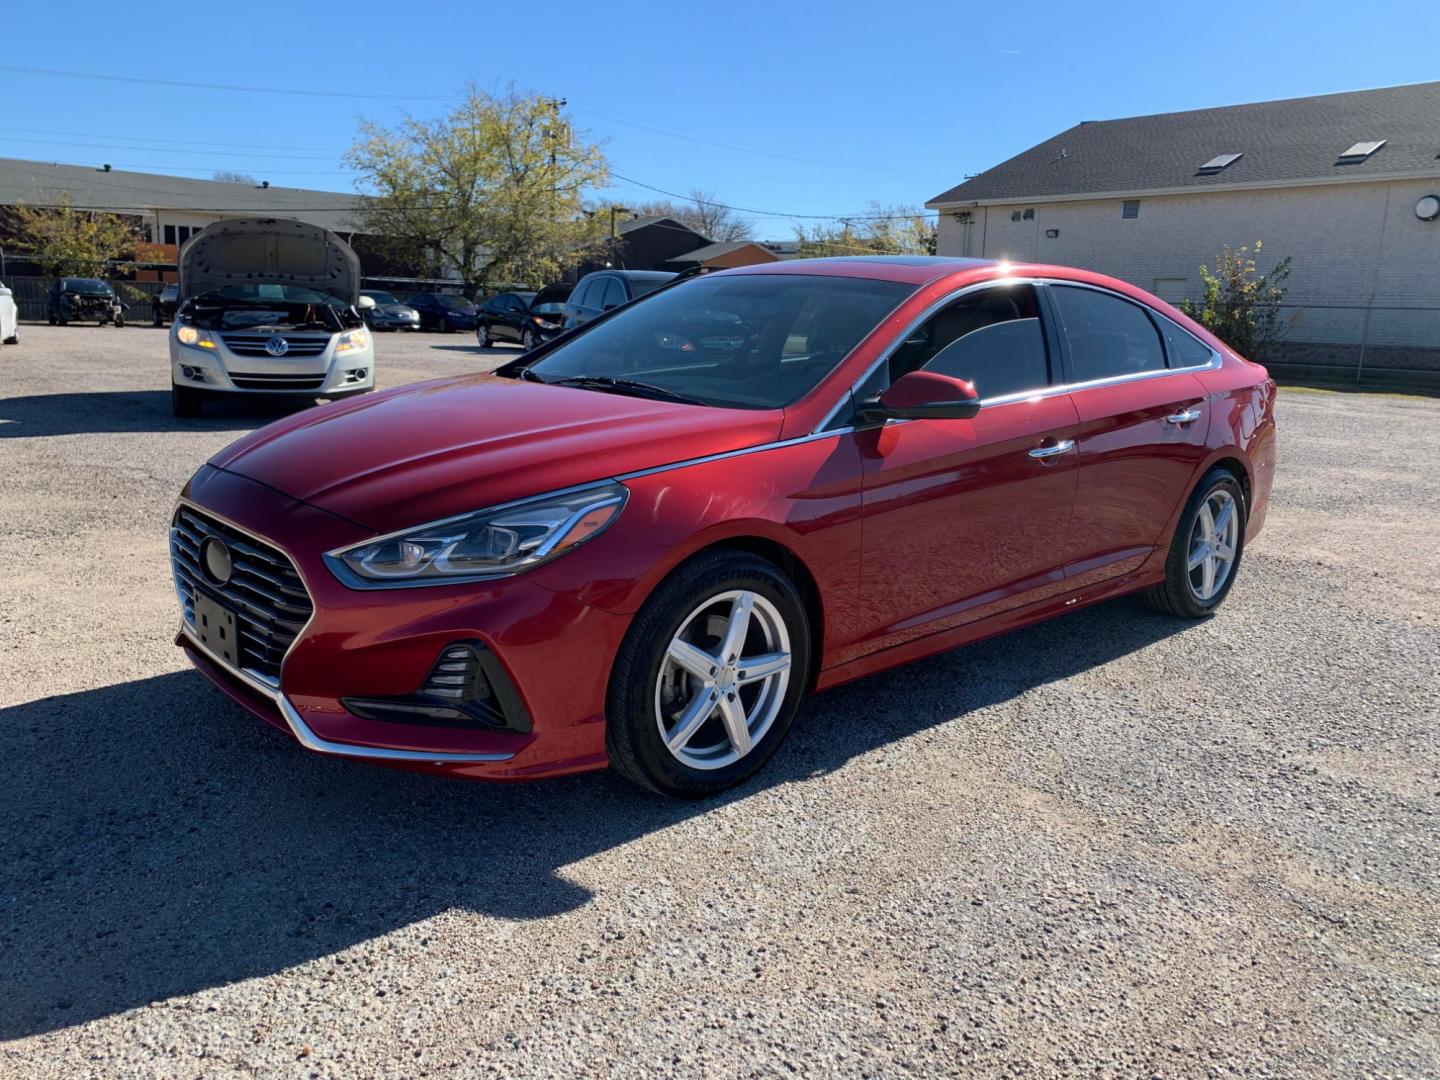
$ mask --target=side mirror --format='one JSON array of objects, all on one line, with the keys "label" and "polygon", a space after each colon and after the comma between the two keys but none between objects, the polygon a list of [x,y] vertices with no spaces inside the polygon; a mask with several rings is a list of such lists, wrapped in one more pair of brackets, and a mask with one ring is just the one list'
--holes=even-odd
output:
[{"label": "side mirror", "polygon": [[362,311],[372,309],[376,306],[374,299],[370,296],[362,295],[358,298],[357,304],[357,308]]},{"label": "side mirror", "polygon": [[862,420],[869,422],[881,422],[891,419],[971,419],[980,409],[978,393],[971,382],[932,372],[915,371],[903,375],[878,397],[861,403],[859,413]]}]

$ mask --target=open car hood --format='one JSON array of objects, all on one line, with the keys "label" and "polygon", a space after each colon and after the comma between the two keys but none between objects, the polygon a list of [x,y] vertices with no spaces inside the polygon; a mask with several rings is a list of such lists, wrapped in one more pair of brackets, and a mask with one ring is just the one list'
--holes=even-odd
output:
[{"label": "open car hood", "polygon": [[286,218],[227,219],[204,228],[184,246],[179,259],[180,297],[184,301],[231,285],[256,284],[291,285],[326,293],[354,306],[358,301],[361,280],[360,261],[352,249],[334,233],[314,225]]}]

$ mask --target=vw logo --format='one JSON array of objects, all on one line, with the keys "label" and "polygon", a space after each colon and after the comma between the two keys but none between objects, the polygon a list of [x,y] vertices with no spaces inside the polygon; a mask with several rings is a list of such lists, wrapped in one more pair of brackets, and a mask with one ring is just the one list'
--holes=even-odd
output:
[{"label": "vw logo", "polygon": [[278,357],[283,356],[289,351],[289,342],[282,336],[276,335],[269,338],[265,344],[265,349],[270,355]]},{"label": "vw logo", "polygon": [[230,552],[223,540],[215,536],[210,536],[202,543],[200,554],[202,565],[206,576],[216,585],[224,585],[229,582],[233,571],[233,566]]}]

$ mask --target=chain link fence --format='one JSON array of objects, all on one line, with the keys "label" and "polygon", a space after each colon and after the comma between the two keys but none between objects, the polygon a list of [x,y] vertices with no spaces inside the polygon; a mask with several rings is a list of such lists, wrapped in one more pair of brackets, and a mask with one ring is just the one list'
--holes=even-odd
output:
[{"label": "chain link fence", "polygon": [[1305,381],[1440,390],[1440,306],[1366,304],[1358,302],[1302,303],[1281,304],[1283,331],[1266,363],[1281,376]]}]

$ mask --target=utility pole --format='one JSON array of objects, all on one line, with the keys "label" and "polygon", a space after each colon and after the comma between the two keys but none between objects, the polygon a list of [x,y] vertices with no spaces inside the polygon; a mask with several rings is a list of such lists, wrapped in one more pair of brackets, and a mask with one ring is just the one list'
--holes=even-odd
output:
[{"label": "utility pole", "polygon": [[557,149],[561,133],[560,110],[569,103],[563,98],[540,98],[540,105],[550,112],[550,121],[546,128],[545,134],[550,147],[549,157],[552,210],[558,199],[558,187],[557,168],[558,158]]},{"label": "utility pole", "polygon": [[[626,208],[613,203],[610,209],[610,253],[612,261],[617,258],[619,249],[618,241],[617,218],[618,214],[631,212]],[[620,260],[622,264],[623,269],[623,260]]]}]

